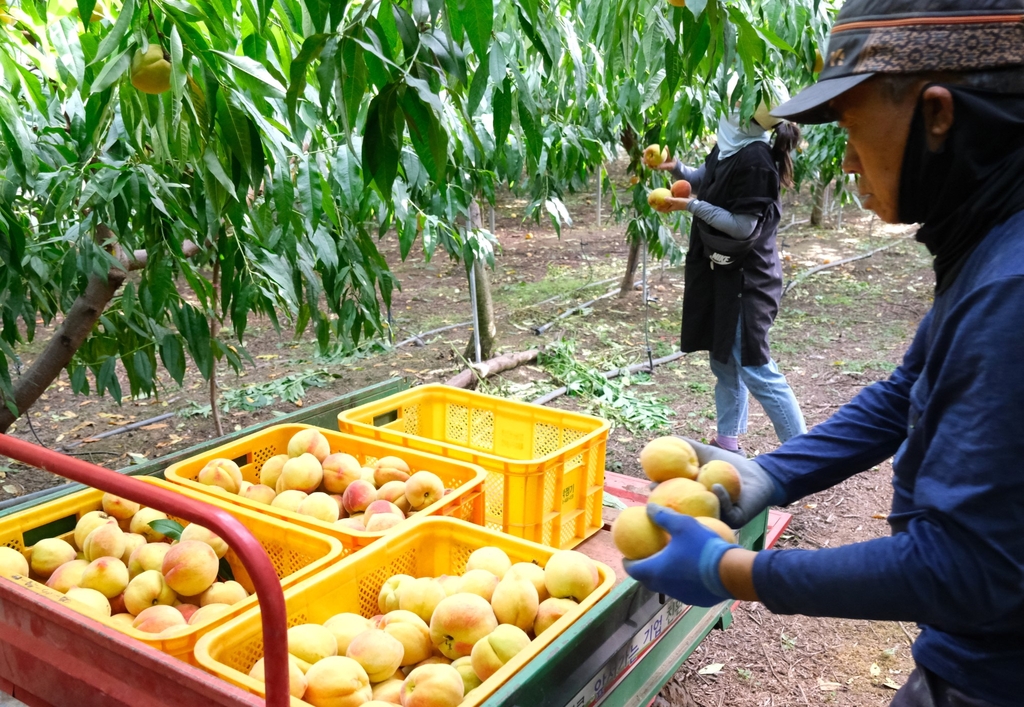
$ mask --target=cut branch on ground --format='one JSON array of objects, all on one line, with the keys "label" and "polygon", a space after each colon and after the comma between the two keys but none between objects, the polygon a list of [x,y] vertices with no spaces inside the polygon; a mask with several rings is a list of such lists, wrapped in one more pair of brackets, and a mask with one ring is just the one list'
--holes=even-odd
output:
[{"label": "cut branch on ground", "polygon": [[529,349],[529,350],[506,354],[492,358],[479,364],[470,363],[468,368],[446,381],[445,385],[453,387],[473,389],[478,381],[515,368],[519,366],[536,360],[539,354],[539,349]]}]

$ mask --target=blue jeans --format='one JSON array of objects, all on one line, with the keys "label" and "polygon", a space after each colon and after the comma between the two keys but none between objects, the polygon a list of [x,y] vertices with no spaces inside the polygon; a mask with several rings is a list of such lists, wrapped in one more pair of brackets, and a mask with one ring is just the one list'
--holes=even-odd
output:
[{"label": "blue jeans", "polygon": [[737,332],[729,363],[721,363],[711,357],[710,366],[716,378],[715,396],[717,413],[717,431],[721,436],[734,437],[747,432],[748,404],[748,390],[764,409],[772,423],[781,443],[795,436],[806,432],[806,425],[793,391],[773,360],[762,366],[741,366],[742,316],[737,326]]}]

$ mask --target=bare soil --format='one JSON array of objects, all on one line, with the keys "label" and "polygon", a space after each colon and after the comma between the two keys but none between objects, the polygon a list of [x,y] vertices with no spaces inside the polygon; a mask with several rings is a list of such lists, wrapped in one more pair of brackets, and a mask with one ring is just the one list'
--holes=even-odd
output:
[{"label": "bare soil", "polygon": [[[917,325],[932,301],[930,259],[908,229],[885,227],[869,215],[847,208],[839,229],[834,219],[821,230],[801,223],[811,210],[806,193],[787,196],[780,242],[787,282],[814,267],[889,245],[893,246],[866,259],[822,271],[801,281],[785,297],[772,337],[773,354],[795,391],[810,426],[824,420],[865,385],[887,376],[900,360]],[[578,360],[600,371],[647,360],[646,339],[655,358],[676,350],[683,285],[682,268],[648,262],[651,301],[646,309],[639,291],[605,299],[536,337],[530,327],[549,321],[571,305],[615,289],[617,282],[581,290],[587,284],[623,275],[627,250],[623,224],[610,222],[606,200],[604,225],[597,227],[595,198],[582,196],[567,203],[575,222],[559,236],[545,223],[523,222],[526,201],[506,195],[497,206],[495,231],[502,245],[491,277],[503,351],[518,351],[560,339],[575,341]],[[909,646],[917,628],[900,624],[772,615],[759,604],[744,604],[728,631],[713,631],[658,698],[661,704],[744,707],[771,705],[886,705],[913,667]],[[114,469],[200,443],[213,436],[213,423],[200,412],[209,402],[207,384],[191,366],[181,388],[165,377],[159,398],[123,401],[74,396],[65,375],[50,388],[27,417],[20,418],[11,434],[56,448],[77,444],[69,451]],[[324,387],[310,387],[292,403],[277,397],[256,410],[229,410],[223,419],[227,430],[238,429],[397,375],[418,382],[443,381],[462,369],[468,326],[426,337],[426,346],[373,347],[357,356],[320,357],[311,333],[276,332],[267,321],[253,321],[245,345],[255,362],[239,377],[223,366],[217,374],[227,390],[317,374]],[[779,546],[807,548],[832,547],[886,535],[885,515],[890,505],[891,466],[887,463],[787,509],[794,517]],[[669,432],[707,439],[714,435],[713,378],[704,355],[693,354],[660,368],[650,380],[635,379],[633,389],[662,400],[675,412],[668,430],[635,432],[620,426],[610,432],[607,469],[639,477],[638,451],[649,438]],[[471,319],[465,270],[442,256],[426,263],[419,252],[401,263],[393,237],[380,244],[402,286],[392,305],[395,339]],[[527,365],[488,381],[484,390],[531,399],[559,385],[540,365]],[[9,462],[0,464],[0,501],[62,482],[58,477]],[[752,401],[749,433],[740,440],[748,455],[770,450],[778,443],[764,412]],[[99,441],[81,443],[97,433],[171,412],[175,417]],[[563,396],[551,404],[568,409],[596,410],[592,401]],[[50,332],[43,329],[21,355],[28,366]],[[624,198],[629,179],[619,171],[620,198]],[[538,302],[560,295],[559,300],[538,306]]]}]

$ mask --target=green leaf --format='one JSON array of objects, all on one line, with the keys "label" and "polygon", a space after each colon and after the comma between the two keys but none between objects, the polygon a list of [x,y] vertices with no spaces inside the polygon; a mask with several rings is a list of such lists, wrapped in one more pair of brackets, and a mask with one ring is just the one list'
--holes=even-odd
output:
[{"label": "green leaf", "polygon": [[436,184],[442,182],[446,171],[447,163],[447,136],[433,112],[419,97],[416,93],[407,89],[401,96],[401,105],[405,115],[405,121],[408,125],[411,142],[424,167]]},{"label": "green leaf", "polygon": [[[294,124],[296,116],[296,105],[306,86],[309,65],[320,55],[330,35],[324,34],[318,34],[306,38],[299,53],[292,62],[289,73],[289,85],[286,97],[286,102],[290,119]],[[312,0],[313,5],[319,0]]]},{"label": "green leaf", "polygon": [[265,86],[272,93],[282,97],[286,95],[285,89],[267,70],[262,64],[246,56],[240,56],[217,50],[211,53],[219,55],[232,66],[255,79]]},{"label": "green leaf", "polygon": [[510,77],[506,76],[500,86],[495,87],[492,98],[493,118],[493,124],[496,152],[505,144],[510,129],[512,118],[512,82]]},{"label": "green leaf", "polygon": [[104,60],[114,51],[128,32],[131,26],[132,19],[135,13],[135,0],[125,0],[112,30],[104,38],[97,49],[96,54],[91,64]]},{"label": "green leaf", "polygon": [[474,74],[470,87],[466,106],[468,114],[472,117],[476,112],[485,94],[488,83],[489,71],[480,66]]},{"label": "green leaf", "polygon": [[22,118],[20,109],[8,92],[0,87],[0,131],[8,148],[10,154],[19,173],[23,178],[36,173],[38,167],[31,139]]},{"label": "green leaf", "polygon": [[169,519],[158,519],[149,522],[148,525],[155,531],[171,539],[176,541],[180,540],[181,535],[185,527],[176,521]]},{"label": "green leaf", "polygon": [[203,161],[213,177],[220,183],[229,194],[235,196],[236,185],[232,183],[230,178],[225,171],[219,159],[209,146],[203,155]]},{"label": "green leaf", "polygon": [[706,7],[708,0],[687,0],[686,7],[692,14],[695,18],[699,17]]},{"label": "green leaf", "polygon": [[526,140],[527,149],[534,159],[539,159],[543,146],[543,142],[542,137],[537,127],[536,122],[527,105],[521,90],[517,91],[518,99],[518,112],[520,124],[523,130]]},{"label": "green leaf", "polygon": [[458,16],[466,31],[471,45],[479,58],[487,56],[492,34],[494,17],[494,6],[490,0],[456,0]]},{"label": "green leaf", "polygon": [[93,83],[90,90],[90,94],[95,94],[104,91],[119,79],[127,71],[130,64],[130,59],[127,51],[123,51],[105,64]]},{"label": "green leaf", "polygon": [[366,89],[368,73],[367,64],[363,59],[364,50],[355,40],[346,39],[342,45],[340,78],[341,86],[341,93],[344,103],[344,111],[347,121],[348,129],[352,130]]},{"label": "green leaf", "polygon": [[218,581],[226,582],[235,580],[232,569],[226,557],[219,559],[218,577]]},{"label": "green leaf", "polygon": [[176,382],[181,386],[185,372],[185,365],[184,350],[178,337],[172,333],[168,333],[163,338],[160,345],[160,352],[161,360],[165,368]]},{"label": "green leaf", "polygon": [[362,156],[364,168],[364,179],[368,185],[372,181],[386,200],[390,201],[401,151],[403,127],[397,105],[397,93],[395,84],[390,84],[372,100],[368,108],[365,131],[362,147]]},{"label": "green leaf", "polygon": [[322,206],[322,200],[320,180],[320,174],[314,162],[310,161],[310,155],[304,155],[299,164],[297,179],[298,200],[308,226],[314,227],[320,222]]},{"label": "green leaf", "polygon": [[458,8],[458,0],[444,0],[446,9],[446,16],[448,19],[450,31],[453,41],[458,44],[462,44],[463,36],[465,31]]}]

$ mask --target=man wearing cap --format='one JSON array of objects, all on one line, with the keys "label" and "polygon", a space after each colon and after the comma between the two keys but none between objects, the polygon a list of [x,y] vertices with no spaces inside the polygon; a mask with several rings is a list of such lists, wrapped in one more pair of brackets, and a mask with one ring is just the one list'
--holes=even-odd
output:
[{"label": "man wearing cap", "polygon": [[648,587],[692,604],[709,606],[728,599],[759,600],[776,613],[917,622],[922,630],[912,650],[918,666],[891,704],[897,707],[1010,707],[1024,704],[1024,374],[1019,367],[1024,358],[1024,0],[849,0],[838,14],[819,81],[773,112],[776,116],[810,124],[837,120],[849,133],[845,170],[857,174],[865,205],[889,223],[921,223],[917,237],[934,256],[935,298],[900,366],[889,379],[867,387],[829,420],[753,461],[694,442],[701,462],[726,458],[742,472],[743,490],[735,505],[721,489],[722,517],[737,528],[770,505],[783,505],[822,490],[893,456],[892,536],[832,549],[751,552],[725,542],[689,518],[651,507],[652,518],[672,534],[670,545],[651,558],[627,564],[627,571]]}]

